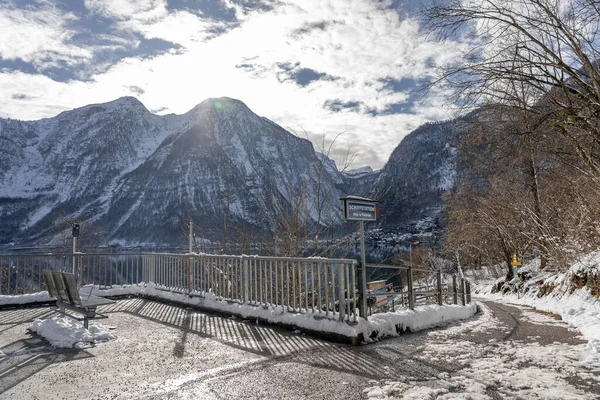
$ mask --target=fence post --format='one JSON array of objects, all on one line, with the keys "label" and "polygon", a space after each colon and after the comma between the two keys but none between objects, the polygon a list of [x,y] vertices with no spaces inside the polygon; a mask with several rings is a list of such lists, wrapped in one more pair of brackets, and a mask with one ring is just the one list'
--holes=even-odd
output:
[{"label": "fence post", "polygon": [[465,279],[463,278],[461,278],[460,288],[461,296],[461,303],[464,307],[466,305],[465,290]]},{"label": "fence post", "polygon": [[456,275],[454,275],[452,276],[453,284],[453,304],[456,305],[458,304],[458,294],[457,279]]},{"label": "fence post", "polygon": [[243,278],[244,284],[243,282],[244,288],[244,303],[249,302],[249,264],[248,259],[244,256],[242,256],[243,262]]},{"label": "fence post", "polygon": [[467,280],[466,283],[466,287],[467,303],[470,304],[471,302],[471,292],[470,281]]},{"label": "fence post", "polygon": [[415,303],[414,291],[413,282],[413,278],[412,265],[409,265],[408,270],[407,276],[408,286],[409,309],[414,311]]},{"label": "fence post", "polygon": [[[338,307],[339,313],[339,321],[344,321],[346,308],[346,300],[347,292],[345,288],[345,279],[346,269],[345,264],[338,264],[338,277],[339,297],[338,295],[339,303]],[[334,312],[335,310],[335,304],[333,304]],[[333,290],[335,295],[335,287]],[[329,304],[326,306],[329,307]]]},{"label": "fence post", "polygon": [[437,281],[438,301],[438,305],[442,306],[443,302],[442,283],[442,275],[441,270],[438,270],[437,273]]}]

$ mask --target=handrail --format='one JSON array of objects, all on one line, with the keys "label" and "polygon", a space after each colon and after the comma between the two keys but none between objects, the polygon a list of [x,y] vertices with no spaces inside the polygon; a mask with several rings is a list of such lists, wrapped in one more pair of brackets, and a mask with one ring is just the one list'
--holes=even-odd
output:
[{"label": "handrail", "polygon": [[155,289],[208,299],[223,300],[264,307],[281,307],[284,312],[311,313],[344,321],[357,321],[356,307],[358,303],[356,277],[357,261],[352,259],[336,259],[240,255],[236,256],[187,253],[60,253],[56,254],[10,254],[0,255],[0,295],[17,295],[45,290],[41,271],[45,269],[62,272],[76,271],[79,286],[90,284],[97,286],[100,293],[103,289],[129,285],[148,287],[150,283]]}]

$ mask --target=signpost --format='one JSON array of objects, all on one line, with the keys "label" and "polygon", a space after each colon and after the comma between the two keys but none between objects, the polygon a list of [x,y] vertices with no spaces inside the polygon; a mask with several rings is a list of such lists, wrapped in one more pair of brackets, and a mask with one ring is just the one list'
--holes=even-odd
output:
[{"label": "signpost", "polygon": [[340,199],[344,201],[344,215],[345,219],[349,220],[370,221],[376,221],[377,217],[377,204],[379,203],[372,200],[350,197]]},{"label": "signpost", "polygon": [[378,214],[377,205],[381,202],[370,199],[354,196],[347,196],[339,199],[343,201],[344,217],[347,220],[356,220],[360,221],[361,262],[360,287],[361,294],[360,315],[367,320],[367,305],[366,258],[364,232],[364,221],[376,221]]}]

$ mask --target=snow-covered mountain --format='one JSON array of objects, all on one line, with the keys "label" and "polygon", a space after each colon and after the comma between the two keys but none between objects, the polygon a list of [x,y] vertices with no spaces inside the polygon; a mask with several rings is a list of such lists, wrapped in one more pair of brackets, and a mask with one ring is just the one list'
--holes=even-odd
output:
[{"label": "snow-covered mountain", "polygon": [[364,176],[373,174],[375,171],[369,166],[353,169],[343,172],[344,175],[350,178],[359,178]]},{"label": "snow-covered mountain", "polygon": [[326,197],[323,208],[324,215],[341,221],[335,171],[317,175],[314,171],[322,165],[310,142],[292,135],[276,124],[253,113],[240,101],[228,98],[208,99],[184,115],[157,116],[151,113],[135,98],[127,97],[109,103],[85,106],[44,120],[27,122],[0,119],[0,140],[4,143],[0,165],[0,243],[45,243],[69,227],[72,221],[87,221],[114,242],[131,244],[142,243],[176,244],[189,216],[200,222],[205,235],[224,229],[224,224],[234,227],[244,226],[253,230],[270,230],[276,225],[278,216],[290,212],[299,196],[315,220],[317,212],[310,207],[316,200],[318,188],[335,188],[321,192]]},{"label": "snow-covered mountain", "polygon": [[415,232],[427,230],[439,226],[443,203],[442,194],[454,187],[457,175],[457,146],[460,135],[466,129],[464,117],[454,120],[423,125],[404,138],[391,155],[372,188],[369,196],[382,200],[380,224],[385,230],[395,232]]},{"label": "snow-covered mountain", "polygon": [[281,221],[291,215],[303,215],[299,218],[336,224],[343,222],[339,198],[348,194],[376,198],[383,202],[379,227],[401,234],[439,218],[443,192],[453,187],[456,175],[456,145],[461,128],[460,120],[421,126],[400,143],[383,169],[375,172],[369,167],[340,173],[335,163],[324,154],[315,151],[311,143],[290,133],[271,121],[255,114],[241,101],[229,98],[207,99],[185,114],[160,116],[152,114],[135,98],[125,97],[108,103],[89,105],[38,121],[0,120],[0,244],[39,245],[65,243],[72,222],[85,223],[86,229],[101,233],[102,241],[127,245],[152,244],[172,246],[182,243],[187,220],[191,217],[196,225],[196,232],[209,239],[220,241],[225,231],[233,240],[241,234],[273,233],[291,221]]}]

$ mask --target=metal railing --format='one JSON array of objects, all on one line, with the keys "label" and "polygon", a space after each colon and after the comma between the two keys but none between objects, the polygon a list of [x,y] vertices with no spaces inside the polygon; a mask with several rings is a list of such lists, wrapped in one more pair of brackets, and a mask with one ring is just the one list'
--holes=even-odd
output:
[{"label": "metal railing", "polygon": [[[367,306],[366,315],[380,312],[393,311],[398,307],[405,307],[413,310],[416,306],[430,304],[458,304],[465,305],[471,303],[470,281],[463,279],[459,279],[456,275],[444,274],[440,271],[401,265],[380,265],[366,264],[368,281],[365,285],[367,294]],[[375,288],[369,288],[369,284],[382,285]]]},{"label": "metal railing", "polygon": [[[127,285],[146,285],[151,282],[156,289],[180,294],[265,307],[281,307],[281,312],[308,313],[344,321],[356,321],[363,285],[359,280],[358,262],[350,259],[294,258],[197,254],[150,253],[135,254],[68,253],[64,254],[27,255],[15,254],[0,255],[0,295],[15,295],[45,291],[41,270],[47,269],[75,273],[80,285],[96,285],[100,290]],[[400,306],[414,309],[416,305],[431,304],[467,304],[471,302],[469,281],[435,271],[407,266],[375,265],[366,264],[368,280],[381,279],[387,284],[385,290],[369,289],[365,283],[368,310],[361,310],[360,316],[367,318],[369,313],[393,310]],[[392,273],[380,273],[384,269]]]},{"label": "metal railing", "polygon": [[318,316],[346,321],[357,321],[356,260],[313,258],[293,258],[196,254],[90,254],[77,253],[71,254],[23,255],[0,255],[0,295],[16,295],[46,290],[41,273],[45,269],[75,273],[81,285],[91,284],[99,286],[100,290],[125,285],[145,285],[153,282],[155,289],[193,296],[204,297],[265,307],[281,307],[281,312],[302,313],[310,312]]}]

